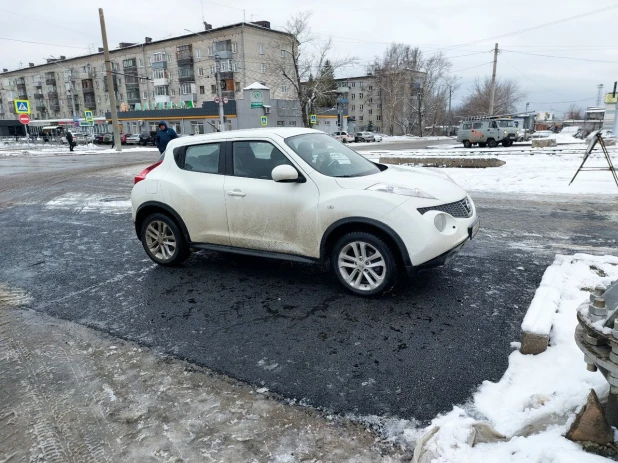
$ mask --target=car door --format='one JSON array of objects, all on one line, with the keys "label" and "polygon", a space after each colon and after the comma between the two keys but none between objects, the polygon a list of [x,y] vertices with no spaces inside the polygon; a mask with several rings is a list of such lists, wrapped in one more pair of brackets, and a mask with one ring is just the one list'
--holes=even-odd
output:
[{"label": "car door", "polygon": [[179,147],[174,150],[174,157],[175,165],[172,165],[165,178],[167,184],[165,201],[175,210],[179,213],[186,225],[192,242],[226,245],[230,245],[224,193],[225,142],[213,142]]},{"label": "car door", "polygon": [[[232,141],[228,143],[225,183],[225,193],[229,231],[231,244],[236,247],[315,257],[319,257],[318,218],[318,208],[319,192],[314,182],[285,154],[286,148],[270,140],[258,139],[250,139]],[[299,171],[299,182],[288,183],[272,181],[271,171],[279,165],[290,164]]]}]

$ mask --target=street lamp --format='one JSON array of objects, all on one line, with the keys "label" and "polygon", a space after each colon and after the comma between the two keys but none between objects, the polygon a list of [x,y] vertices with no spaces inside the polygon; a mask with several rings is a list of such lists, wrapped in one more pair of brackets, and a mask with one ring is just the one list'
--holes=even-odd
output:
[{"label": "street lamp", "polygon": [[[224,118],[224,110],[222,93],[220,75],[220,56],[216,53],[214,57],[215,59],[216,82],[216,86],[219,102],[219,111],[220,131],[225,131]],[[186,31],[194,34],[205,40],[207,39],[204,36],[196,32],[192,31],[188,29],[183,29]]]}]

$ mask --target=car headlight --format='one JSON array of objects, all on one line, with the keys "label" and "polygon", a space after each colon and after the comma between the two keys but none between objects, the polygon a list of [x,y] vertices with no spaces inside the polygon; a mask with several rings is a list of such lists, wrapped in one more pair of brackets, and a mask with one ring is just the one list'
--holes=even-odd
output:
[{"label": "car headlight", "polygon": [[507,133],[507,132],[505,129],[504,132],[505,136]]},{"label": "car headlight", "polygon": [[367,188],[367,190],[374,191],[389,193],[413,197],[429,199],[438,199],[417,188],[413,188],[405,187],[394,185],[380,183],[374,185]]}]

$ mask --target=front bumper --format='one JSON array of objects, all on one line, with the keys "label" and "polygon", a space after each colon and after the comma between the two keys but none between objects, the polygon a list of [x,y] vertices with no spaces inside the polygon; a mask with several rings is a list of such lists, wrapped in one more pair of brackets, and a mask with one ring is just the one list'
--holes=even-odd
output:
[{"label": "front bumper", "polygon": [[471,240],[475,237],[478,232],[480,228],[480,218],[477,217],[476,221],[468,228],[468,238],[462,242],[451,249],[440,255],[416,267],[416,269],[421,269],[432,268],[442,266],[447,264],[456,257],[462,248]]}]

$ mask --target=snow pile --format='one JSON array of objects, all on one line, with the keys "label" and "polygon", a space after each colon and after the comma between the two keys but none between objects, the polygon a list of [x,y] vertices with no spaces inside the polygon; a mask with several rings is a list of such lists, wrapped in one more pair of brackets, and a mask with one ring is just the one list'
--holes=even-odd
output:
[{"label": "snow pile", "polygon": [[[0,157],[32,157],[55,156],[71,156],[93,154],[113,154],[118,152],[114,149],[110,148],[104,148],[91,144],[86,145],[79,145],[71,152],[68,146],[45,147],[45,148],[30,146],[29,149],[0,151]],[[122,147],[122,153],[132,153],[149,151],[158,152],[158,149],[154,147],[138,147],[130,148]]]},{"label": "snow pile", "polygon": [[[550,346],[545,352],[536,356],[525,356],[516,351],[509,356],[509,367],[499,382],[484,382],[468,404],[462,408],[457,406],[448,414],[437,417],[426,430],[425,437],[419,441],[415,454],[418,463],[435,462],[477,463],[482,462],[533,462],[550,461],[554,463],[604,462],[608,460],[585,453],[580,446],[563,437],[573,420],[578,407],[584,404],[590,389],[594,388],[601,398],[607,395],[608,385],[599,371],[594,373],[586,371],[582,353],[576,345],[573,336],[577,324],[576,311],[579,305],[588,299],[589,294],[584,288],[592,288],[599,284],[607,285],[618,277],[618,257],[577,254],[573,256],[558,256],[547,285],[553,285],[561,293],[557,311],[554,315]],[[496,430],[486,439],[488,424]]]}]

